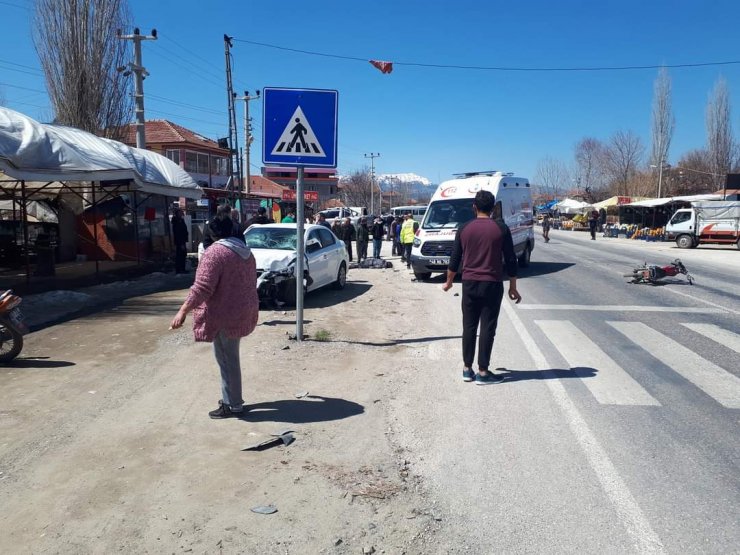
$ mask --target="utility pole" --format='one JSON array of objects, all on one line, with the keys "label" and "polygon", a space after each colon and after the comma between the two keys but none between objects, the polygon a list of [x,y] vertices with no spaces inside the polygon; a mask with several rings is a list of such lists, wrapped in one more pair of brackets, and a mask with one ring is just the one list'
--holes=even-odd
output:
[{"label": "utility pole", "polygon": [[237,188],[240,193],[242,189],[241,184],[242,171],[241,173],[241,161],[238,151],[238,135],[234,102],[236,98],[236,94],[233,90],[230,47],[232,47],[232,38],[224,34],[226,76],[227,86],[227,97],[229,121],[229,159],[231,183],[232,203],[236,195],[234,193]]},{"label": "utility pole", "polygon": [[251,185],[250,164],[250,148],[254,138],[251,132],[252,131],[251,120],[249,113],[249,101],[252,100],[260,99],[260,91],[257,90],[254,96],[250,96],[249,91],[245,91],[243,97],[239,97],[238,100],[243,100],[245,105],[244,120],[245,148],[244,173],[246,179],[245,192],[249,194]]},{"label": "utility pole", "polygon": [[[364,158],[371,158],[371,187],[370,194],[371,192],[370,201],[370,214],[374,214],[374,187],[375,189],[374,180],[374,158],[380,157],[380,153],[372,153],[368,154],[364,154]],[[382,201],[382,195],[381,197],[381,203]]]},{"label": "utility pole", "polygon": [[132,35],[122,35],[120,28],[118,31],[118,38],[122,40],[131,40],[134,44],[134,62],[122,67],[116,68],[120,71],[124,71],[124,76],[133,73],[135,76],[135,92],[134,96],[135,100],[136,130],[136,147],[142,149],[146,148],[145,127],[144,102],[143,81],[145,77],[149,75],[142,62],[142,55],[141,42],[145,40],[157,40],[157,30],[152,28],[151,36],[141,35],[139,28],[135,28]]}]

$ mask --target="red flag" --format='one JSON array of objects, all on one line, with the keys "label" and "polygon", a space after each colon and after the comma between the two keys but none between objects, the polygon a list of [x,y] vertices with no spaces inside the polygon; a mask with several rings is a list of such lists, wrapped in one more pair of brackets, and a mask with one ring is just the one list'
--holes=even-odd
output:
[{"label": "red flag", "polygon": [[369,63],[378,69],[384,74],[390,74],[393,69],[393,63],[391,62],[384,61],[370,60]]}]

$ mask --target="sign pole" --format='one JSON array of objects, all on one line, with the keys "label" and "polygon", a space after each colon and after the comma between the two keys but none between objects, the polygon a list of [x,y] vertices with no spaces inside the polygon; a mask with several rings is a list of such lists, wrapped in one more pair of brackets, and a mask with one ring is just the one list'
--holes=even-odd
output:
[{"label": "sign pole", "polygon": [[296,277],[296,341],[301,342],[303,339],[303,310],[304,290],[303,285],[305,248],[304,241],[304,195],[303,191],[304,185],[304,168],[301,164],[297,169],[296,196],[297,248],[297,255],[295,267]]}]

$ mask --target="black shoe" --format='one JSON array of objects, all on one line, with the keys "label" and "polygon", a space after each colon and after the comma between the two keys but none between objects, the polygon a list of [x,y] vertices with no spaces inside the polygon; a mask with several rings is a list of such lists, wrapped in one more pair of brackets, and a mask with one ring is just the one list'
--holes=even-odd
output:
[{"label": "black shoe", "polygon": [[222,400],[219,400],[219,405],[218,409],[209,412],[209,417],[213,419],[238,418],[242,417],[246,410],[243,409],[239,411],[232,411],[230,407],[224,404]]}]

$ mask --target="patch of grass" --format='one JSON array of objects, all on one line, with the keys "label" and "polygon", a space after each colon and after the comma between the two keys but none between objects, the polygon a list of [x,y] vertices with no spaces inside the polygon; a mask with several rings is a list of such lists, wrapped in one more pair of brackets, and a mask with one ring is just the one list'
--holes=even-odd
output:
[{"label": "patch of grass", "polygon": [[319,329],[314,335],[314,340],[317,341],[321,342],[325,342],[329,341],[331,337],[331,333],[327,330],[323,329]]}]

